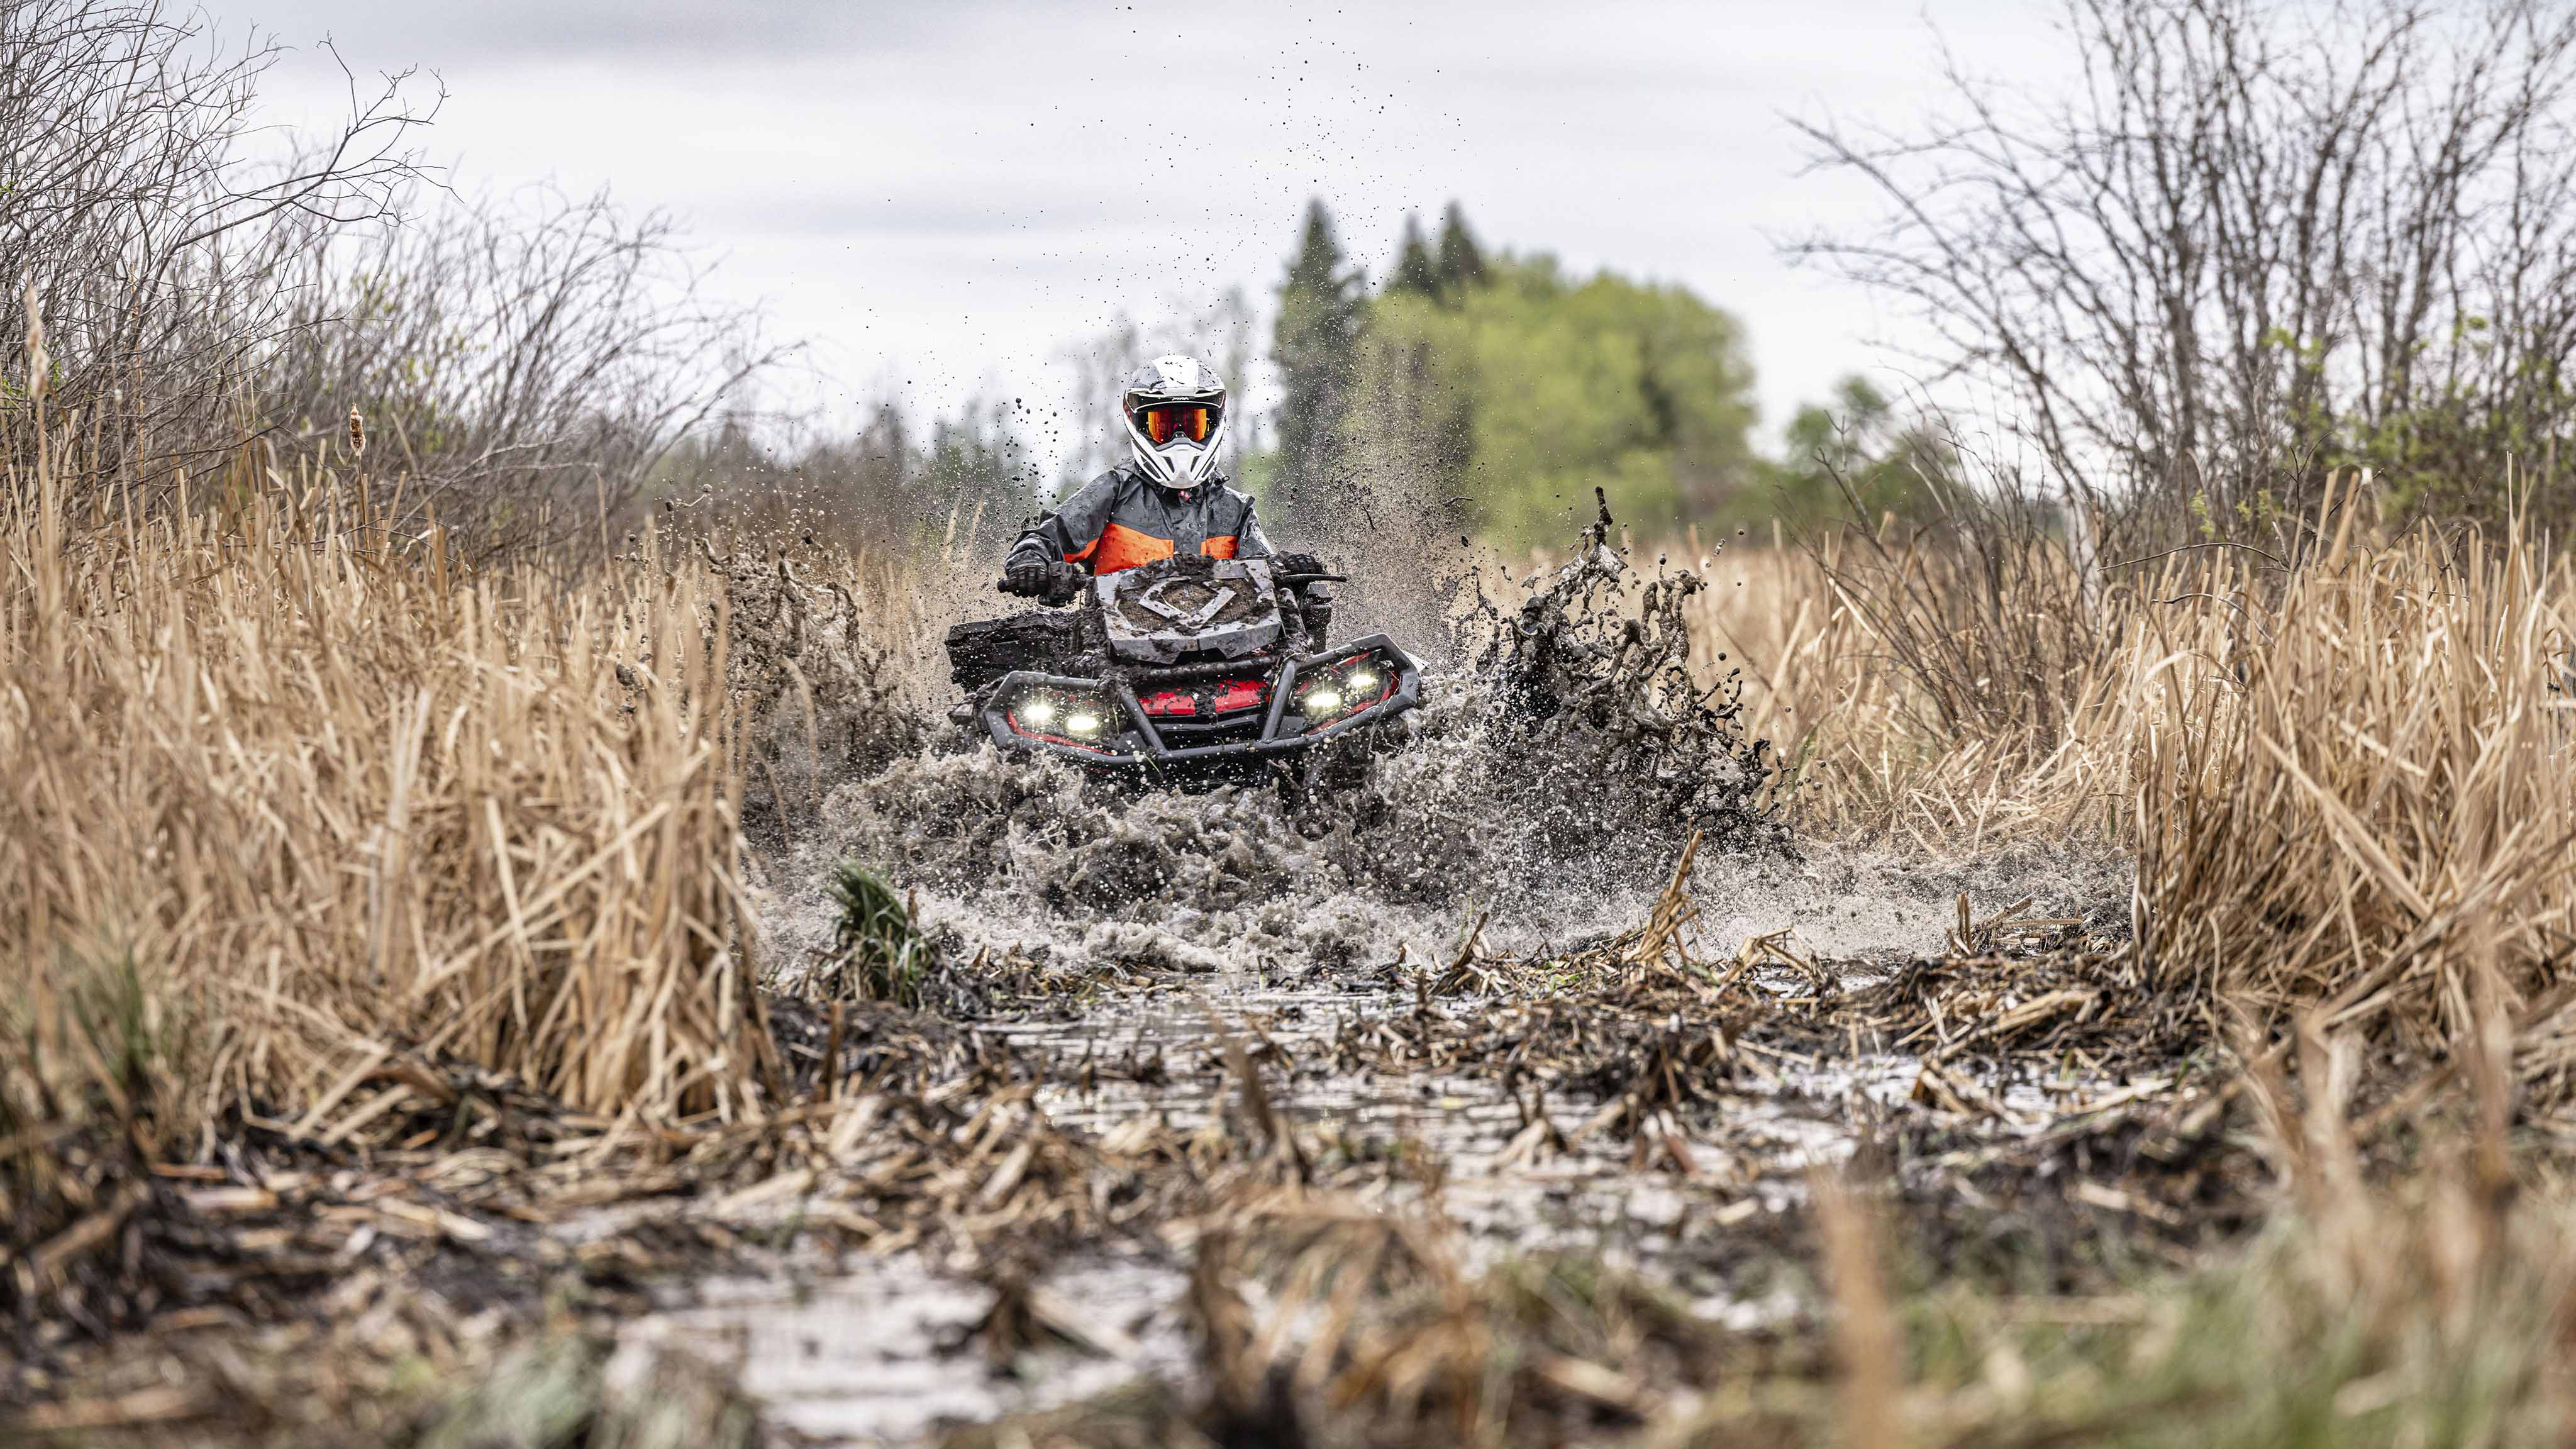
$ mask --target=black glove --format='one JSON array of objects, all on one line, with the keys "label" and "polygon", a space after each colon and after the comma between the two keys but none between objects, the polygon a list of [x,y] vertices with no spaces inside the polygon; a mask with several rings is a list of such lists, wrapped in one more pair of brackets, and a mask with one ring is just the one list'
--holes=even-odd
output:
[{"label": "black glove", "polygon": [[1083,572],[1077,565],[1034,558],[1007,560],[1001,587],[1003,592],[1055,604],[1067,603],[1079,593]]},{"label": "black glove", "polygon": [[1051,567],[1043,558],[1014,558],[1007,561],[1000,587],[1002,592],[1017,596],[1035,598],[1045,593]]}]

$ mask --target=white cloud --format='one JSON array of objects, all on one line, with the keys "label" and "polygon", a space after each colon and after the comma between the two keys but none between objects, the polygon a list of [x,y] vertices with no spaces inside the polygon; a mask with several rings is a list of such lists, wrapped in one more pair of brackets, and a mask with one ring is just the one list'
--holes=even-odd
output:
[{"label": "white cloud", "polygon": [[[1747,322],[1769,421],[1874,357],[1863,340],[1878,324],[1868,299],[1778,259],[1775,238],[1857,212],[1848,184],[1796,176],[1802,160],[1782,110],[1908,115],[1929,101],[1930,32],[1911,3],[1829,0],[1806,4],[1589,3],[1240,6],[1016,3],[918,5],[617,3],[221,0],[226,23],[261,22],[295,43],[331,30],[355,65],[437,65],[453,94],[432,142],[468,187],[550,178],[579,191],[604,183],[630,205],[673,209],[724,259],[722,286],[769,303],[782,331],[815,339],[817,361],[859,402],[892,379],[928,409],[992,388],[1053,400],[1068,343],[1126,313],[1152,317],[1171,297],[1273,289],[1307,197],[1325,196],[1359,259],[1382,272],[1404,213],[1460,200],[1488,243],[1685,284]],[[1936,13],[1953,44],[1997,71],[2035,71],[2047,62],[2042,0],[1974,0]],[[288,113],[318,120],[337,97],[336,78],[309,52],[280,67],[271,96]]]}]

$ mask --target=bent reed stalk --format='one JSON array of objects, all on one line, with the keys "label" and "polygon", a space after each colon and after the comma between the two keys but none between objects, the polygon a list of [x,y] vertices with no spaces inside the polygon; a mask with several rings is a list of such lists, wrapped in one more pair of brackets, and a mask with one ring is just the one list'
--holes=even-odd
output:
[{"label": "bent reed stalk", "polygon": [[384,488],[360,473],[236,467],[204,491],[218,506],[148,509],[130,489],[68,504],[55,446],[22,433],[7,440],[0,517],[0,1126],[0,1190],[87,1115],[144,1126],[142,1150],[191,1141],[231,1115],[327,1137],[400,1102],[406,1073],[440,1056],[514,1076],[583,1112],[649,1127],[754,1113],[773,1057],[753,990],[741,880],[739,730],[725,688],[724,597],[702,570],[640,557],[562,585],[526,567],[477,572],[462,565],[435,524],[414,538],[390,537]]}]

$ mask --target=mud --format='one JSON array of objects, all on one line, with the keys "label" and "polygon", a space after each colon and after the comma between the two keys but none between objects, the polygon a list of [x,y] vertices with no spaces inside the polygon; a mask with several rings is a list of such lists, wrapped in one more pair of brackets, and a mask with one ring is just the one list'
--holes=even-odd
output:
[{"label": "mud", "polygon": [[[1404,1163],[1381,1187],[1388,1210],[1435,1212],[1469,1273],[1556,1252],[1648,1274],[1708,1321],[1749,1333],[1812,1311],[1802,1235],[1809,1173],[1861,1153],[1898,1154],[1926,1242],[2038,1233],[2040,1261],[2079,1262],[2094,1217],[2047,1208],[2025,1223],[2013,1163],[2110,1130],[2175,1087],[2051,1015],[2025,1036],[1952,1053],[1946,1031],[1898,1041],[1959,984],[1925,965],[1993,950],[1960,916],[2046,918],[2073,977],[2005,971],[1978,1001],[1997,1010],[2110,993],[2131,897],[2126,863],[2076,852],[1931,860],[1795,842],[1755,806],[1769,751],[1737,730],[1728,683],[1692,680],[1681,607],[1696,579],[1635,576],[1597,533],[1571,562],[1490,600],[1453,635],[1425,706],[1328,791],[1240,785],[1190,793],[1147,790],[983,748],[920,748],[832,791],[800,842],[764,862],[758,898],[770,970],[793,993],[833,943],[832,871],[855,860],[897,884],[950,976],[948,1017],[1013,1064],[1049,1129],[1094,1142],[1146,1122],[1177,1140],[1292,1140],[1344,1163]],[[631,1330],[726,1356],[782,1423],[827,1443],[914,1443],[937,1427],[1062,1405],[1128,1379],[1188,1380],[1178,1308],[1189,1256],[1166,1223],[1156,1236],[1091,1247],[1045,1269],[1037,1287],[1107,1315],[1106,1341],[996,1353],[958,1348],[1018,1290],[992,1283],[991,1263],[922,1256],[793,1265],[799,1285],[707,1283]],[[1678,921],[1670,990],[1633,956],[1639,926],[1662,912]],[[1716,995],[1705,985],[1730,961],[1745,967]]]},{"label": "mud", "polygon": [[[1966,977],[2006,1004],[2045,1000],[2116,966],[2116,956],[2069,953],[1963,968],[1942,954],[1960,883],[1981,884],[2004,864],[1945,868],[1834,856],[1793,863],[1708,862],[1688,893],[1708,916],[1725,907],[1829,950],[1830,988],[1777,963],[1749,973],[1740,1007],[1685,990],[1644,996],[1613,980],[1541,982],[1550,954],[1480,956],[1499,994],[1430,995],[1431,972],[1395,964],[1294,985],[1264,984],[1257,962],[1131,969],[1075,1011],[1007,1003],[960,1031],[1016,1064],[1046,1125],[1077,1140],[1101,1140],[1144,1123],[1176,1140],[1260,1140],[1237,1053],[1289,1136],[1344,1163],[1405,1162],[1380,1189],[1387,1212],[1435,1212],[1465,1273],[1497,1272],[1538,1255],[1565,1255],[1644,1275],[1701,1319],[1736,1333],[1786,1332],[1814,1314],[1805,1207],[1812,1170],[1872,1154],[1906,1203],[1905,1237],[1930,1261],[1950,1260],[2018,1288],[2085,1289],[2159,1243],[2192,1244],[2234,1192],[2207,1141],[2184,1141],[2159,1122],[2189,1072],[2168,1054],[2151,1074],[2108,1048],[2124,1032],[2061,1020],[1966,1051],[1903,1049],[1890,1044],[1923,992],[1961,994]],[[705,1285],[629,1330],[646,1342],[685,1341],[731,1365],[780,1423],[825,1443],[929,1443],[943,1427],[1056,1408],[1135,1380],[1191,1381],[1182,1288],[1191,1254],[1174,1220],[1140,1238],[1106,1240],[1038,1268],[1034,1286],[1100,1332],[996,1353],[977,1334],[1009,1293],[973,1254],[790,1260],[782,1279]],[[1748,1013],[1721,1066],[1678,1094],[1648,1083],[1667,1012],[1676,1035],[1724,1033],[1709,1011]],[[2126,901],[2116,868],[2071,861],[2053,909],[2108,918]],[[1693,943],[1696,953],[1745,928],[1723,925]],[[1098,951],[1097,929],[1067,953]]]}]

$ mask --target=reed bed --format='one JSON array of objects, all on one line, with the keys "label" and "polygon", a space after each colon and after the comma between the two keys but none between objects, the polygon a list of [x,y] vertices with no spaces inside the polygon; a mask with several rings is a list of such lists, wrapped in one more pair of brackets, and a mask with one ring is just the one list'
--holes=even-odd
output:
[{"label": "reed bed", "polygon": [[652,552],[565,586],[528,568],[466,569],[439,528],[394,538],[360,454],[344,470],[236,468],[173,508],[98,489],[73,504],[53,441],[30,433],[10,445],[0,500],[0,978],[0,1187],[19,1249],[95,1198],[100,1179],[67,1176],[54,1143],[125,1139],[138,1154],[202,1142],[225,1119],[264,1123],[329,1143],[406,1104],[426,1062],[445,1057],[516,1077],[578,1111],[647,1131],[755,1113],[773,1058],[757,1016],[740,883],[738,721],[727,691],[723,592],[703,569],[666,567]]},{"label": "reed bed", "polygon": [[[2576,593],[2552,548],[2520,531],[2381,531],[2357,482],[2330,496],[2291,554],[2198,547],[2107,574],[2091,603],[2073,604],[2063,553],[1978,577],[1926,549],[1867,570],[1836,548],[1723,555],[1700,597],[1699,670],[1744,669],[1748,727],[1773,739],[1790,766],[1774,800],[1809,838],[1841,836],[1953,853],[2034,841],[2135,853],[2139,872],[2135,947],[2161,986],[2274,1031],[2309,1008],[2457,1075],[2482,1030],[2509,1037],[2520,1077],[2564,1101],[2576,1061],[2576,999],[2563,966],[2576,933],[2576,724],[2567,693]],[[2014,617],[2047,622],[1997,656]],[[1978,690],[2017,696],[1977,709]]]},{"label": "reed bed", "polygon": [[2522,1026],[2524,1066],[2564,1097],[2576,1043],[2560,984],[2576,914],[2576,790],[2562,680],[2575,600],[2555,559],[2524,538],[2414,531],[2385,546],[2357,545],[2349,520],[2314,560],[2273,585],[2236,559],[2205,569],[2193,607],[2169,627],[2139,629],[2134,726],[2144,924],[2167,979],[2203,983],[2266,1014],[2317,1003],[2333,1027],[2387,1024],[2419,1051],[2474,1041],[2485,1024]]},{"label": "reed bed", "polygon": [[[2064,589],[2053,586],[2043,598],[2011,591],[1972,611],[1961,603],[1979,585],[1934,548],[1904,549],[1892,566],[1862,574],[1847,565],[1847,540],[1830,537],[1814,552],[1783,546],[1725,552],[1704,571],[1709,587],[1693,598],[1694,669],[1706,679],[1741,670],[1747,731],[1773,742],[1785,767],[1768,801],[1809,837],[1871,839],[1928,853],[1967,853],[2033,842],[2111,847],[2126,838],[2131,797],[2121,760],[2075,747],[2093,733],[2118,674],[2086,656],[2093,641],[2063,610]],[[1891,614],[1933,647],[1913,654],[1890,632]],[[2064,580],[2064,558],[2042,555],[2029,565]]]}]

